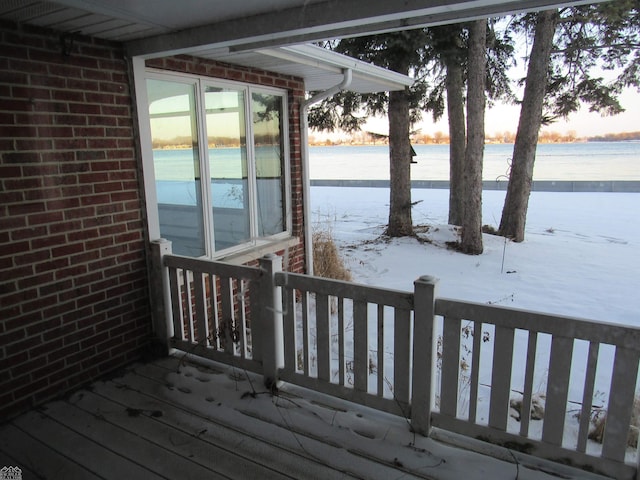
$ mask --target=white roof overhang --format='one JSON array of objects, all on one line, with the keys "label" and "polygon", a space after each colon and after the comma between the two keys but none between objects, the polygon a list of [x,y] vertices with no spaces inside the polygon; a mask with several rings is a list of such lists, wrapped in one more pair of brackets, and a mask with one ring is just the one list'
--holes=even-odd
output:
[{"label": "white roof overhang", "polygon": [[351,79],[348,89],[360,93],[399,90],[411,85],[414,81],[409,77],[393,72],[347,56],[342,55],[314,45],[305,44],[253,50],[234,53],[218,49],[211,51],[201,51],[197,56],[239,65],[263,69],[269,71],[304,78],[306,91],[316,91],[325,90],[343,82],[345,70],[351,70]]}]

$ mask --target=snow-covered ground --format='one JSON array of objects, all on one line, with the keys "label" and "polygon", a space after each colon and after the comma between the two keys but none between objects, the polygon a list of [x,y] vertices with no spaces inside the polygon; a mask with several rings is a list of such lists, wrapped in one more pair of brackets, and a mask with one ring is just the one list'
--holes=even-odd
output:
[{"label": "snow-covered ground", "polygon": [[[416,203],[412,212],[414,224],[429,227],[425,234],[433,243],[422,243],[412,238],[372,242],[381,236],[388,217],[388,188],[366,188],[312,187],[311,210],[315,228],[330,229],[356,282],[404,290],[413,290],[413,280],[424,274],[440,278],[440,296],[509,306],[603,321],[640,326],[640,193],[571,193],[533,192],[530,199],[525,242],[515,243],[493,235],[484,235],[484,254],[477,256],[468,256],[447,249],[443,242],[455,239],[447,222],[449,190],[413,189],[412,200]],[[483,195],[483,223],[498,227],[505,193],[498,191],[485,191]]]}]

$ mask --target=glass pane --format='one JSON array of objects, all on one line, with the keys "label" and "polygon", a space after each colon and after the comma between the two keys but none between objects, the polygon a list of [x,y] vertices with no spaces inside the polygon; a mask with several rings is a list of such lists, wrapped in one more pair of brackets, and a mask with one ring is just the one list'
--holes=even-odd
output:
[{"label": "glass pane", "polygon": [[282,232],[286,229],[286,216],[284,200],[284,180],[283,176],[284,166],[283,128],[282,121],[283,97],[278,95],[259,93],[252,93],[252,101],[257,187],[257,213],[258,235],[262,237],[276,234]]},{"label": "glass pane", "polygon": [[215,250],[217,251],[248,242],[251,238],[247,166],[245,103],[244,92],[228,89],[208,86],[205,91],[206,118],[212,193],[213,223]]},{"label": "glass pane", "polygon": [[198,257],[206,254],[205,242],[196,119],[194,85],[151,79],[147,79],[147,86],[155,172],[161,236],[173,242],[173,252],[177,254]]}]

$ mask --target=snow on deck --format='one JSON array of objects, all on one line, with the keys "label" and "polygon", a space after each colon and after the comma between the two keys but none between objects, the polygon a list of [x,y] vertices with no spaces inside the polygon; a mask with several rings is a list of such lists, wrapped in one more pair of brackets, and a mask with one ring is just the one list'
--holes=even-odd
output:
[{"label": "snow on deck", "polygon": [[[513,479],[601,478],[504,449],[490,448],[481,442],[466,441],[467,451],[429,438],[413,435],[404,419],[288,385],[277,392],[265,391],[260,378],[237,368],[187,358],[182,354],[148,363],[134,365],[115,377],[98,382],[63,399],[51,402],[25,414],[0,427],[0,465],[21,467],[24,478],[107,479],[138,478],[193,479],[321,479],[338,478],[387,479],[416,478],[444,480]],[[492,450],[492,457],[474,451]]]}]

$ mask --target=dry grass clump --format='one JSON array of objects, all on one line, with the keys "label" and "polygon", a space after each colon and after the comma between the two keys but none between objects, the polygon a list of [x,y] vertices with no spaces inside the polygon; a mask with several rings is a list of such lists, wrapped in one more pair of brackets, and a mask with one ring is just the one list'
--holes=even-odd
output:
[{"label": "dry grass clump", "polygon": [[[633,448],[637,448],[638,444],[638,439],[640,431],[640,397],[637,396],[634,400],[629,433],[628,434],[627,445]],[[592,416],[592,427],[589,433],[589,439],[602,443],[604,436],[607,414],[606,410],[601,410]]]},{"label": "dry grass clump", "polygon": [[330,231],[322,230],[320,231],[315,231],[312,236],[313,254],[313,263],[314,275],[326,278],[347,281],[352,281],[351,273],[346,267],[343,259],[340,255],[334,241]]}]

